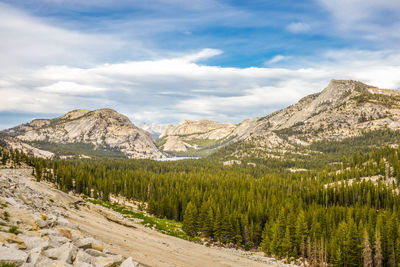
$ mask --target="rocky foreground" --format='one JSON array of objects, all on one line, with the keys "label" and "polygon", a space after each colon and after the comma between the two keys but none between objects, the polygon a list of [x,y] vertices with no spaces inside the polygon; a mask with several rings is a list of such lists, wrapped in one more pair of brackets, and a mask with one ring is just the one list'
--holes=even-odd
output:
[{"label": "rocky foreground", "polygon": [[67,219],[69,208],[78,208],[79,203],[71,202],[72,207],[68,207],[45,194],[31,188],[20,181],[28,175],[29,169],[24,170],[25,172],[3,169],[0,173],[0,263],[13,263],[17,266],[58,266],[78,266],[82,267],[99,266],[118,266],[127,267],[140,266],[132,258],[112,253],[104,247],[103,242],[81,232],[78,227]]}]

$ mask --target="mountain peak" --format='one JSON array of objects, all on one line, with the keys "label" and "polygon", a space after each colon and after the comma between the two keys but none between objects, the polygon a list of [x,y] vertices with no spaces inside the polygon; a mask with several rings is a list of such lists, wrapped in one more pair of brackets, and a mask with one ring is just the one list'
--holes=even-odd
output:
[{"label": "mountain peak", "polygon": [[68,119],[72,120],[80,117],[90,112],[90,110],[84,109],[75,109],[77,110],[73,110],[61,116],[60,119]]},{"label": "mountain peak", "polygon": [[148,132],[138,128],[124,115],[112,109],[100,109],[92,111],[84,109],[80,109],[71,111],[60,117],[49,120],[37,120],[30,123],[18,126],[8,130],[7,132],[24,142],[42,142],[54,144],[62,144],[81,143],[90,144],[97,148],[118,150],[130,158],[159,158],[165,156],[157,148],[154,141]]}]

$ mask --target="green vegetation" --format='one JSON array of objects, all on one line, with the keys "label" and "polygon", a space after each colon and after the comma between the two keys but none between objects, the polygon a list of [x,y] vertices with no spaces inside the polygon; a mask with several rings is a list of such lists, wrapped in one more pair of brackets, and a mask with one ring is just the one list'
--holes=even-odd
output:
[{"label": "green vegetation", "polygon": [[14,263],[10,263],[4,262],[2,263],[0,263],[0,267],[16,267],[18,266]]},{"label": "green vegetation", "polygon": [[9,221],[9,217],[10,217],[9,213],[6,211],[3,212],[3,217],[5,221]]},{"label": "green vegetation", "polygon": [[[19,154],[19,159],[34,167],[37,178],[54,183],[60,190],[71,191],[93,198],[92,202],[114,210],[128,217],[141,219],[143,224],[165,233],[187,239],[205,238],[217,244],[234,246],[246,249],[261,249],[267,255],[290,260],[299,259],[314,266],[323,266],[327,263],[337,266],[359,266],[369,262],[377,266],[397,266],[400,262],[400,196],[398,192],[400,181],[400,149],[388,147],[383,144],[399,144],[399,137],[393,131],[384,130],[366,133],[362,136],[335,142],[316,142],[307,149],[300,147],[290,153],[285,154],[285,158],[257,158],[251,155],[243,159],[241,164],[233,166],[223,166],[221,162],[235,151],[250,151],[255,145],[242,142],[226,146],[211,156],[203,159],[171,162],[159,162],[148,160],[109,159],[105,158],[73,160],[43,160]],[[110,195],[120,196],[142,203],[147,203],[147,212],[155,217],[109,202]],[[290,173],[287,168],[305,168],[309,171]],[[380,180],[374,182],[363,177],[380,176]],[[16,152],[8,152],[11,160],[16,157]],[[246,164],[251,162],[256,163],[256,167]]]},{"label": "green vegetation", "polygon": [[105,146],[96,148],[93,144],[79,143],[68,143],[64,144],[60,143],[53,143],[42,141],[37,141],[29,143],[36,147],[45,150],[50,151],[56,154],[56,156],[69,156],[78,157],[82,155],[93,157],[98,157],[103,158],[101,157],[118,158],[127,158],[122,152],[117,149],[110,148]]},{"label": "green vegetation", "polygon": [[354,100],[358,103],[364,103],[366,102],[378,104],[384,106],[388,108],[393,108],[397,107],[400,101],[400,97],[396,95],[376,94],[378,93],[373,94],[369,93],[364,93],[354,97]]},{"label": "green vegetation", "polygon": [[145,215],[141,212],[136,212],[126,206],[119,205],[108,201],[104,201],[96,199],[88,199],[87,201],[113,210],[119,213],[124,215],[125,217],[130,218],[141,219],[142,221],[141,223],[147,227],[153,228],[162,233],[172,236],[184,239],[188,239],[188,237],[182,229],[182,223],[171,220],[164,218],[163,219]]},{"label": "green vegetation", "polygon": [[11,226],[8,231],[9,233],[18,234],[21,232],[19,231],[17,226]]}]

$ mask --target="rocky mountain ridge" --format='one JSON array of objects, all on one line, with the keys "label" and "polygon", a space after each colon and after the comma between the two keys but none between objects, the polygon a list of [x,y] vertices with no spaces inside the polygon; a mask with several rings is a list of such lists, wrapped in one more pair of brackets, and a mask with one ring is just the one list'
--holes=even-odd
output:
[{"label": "rocky mountain ridge", "polygon": [[[51,153],[39,149],[35,145],[41,142],[56,144],[78,144],[83,143],[92,145],[96,148],[103,148],[120,151],[129,158],[158,158],[166,156],[161,150],[181,155],[205,156],[224,146],[238,142],[244,142],[253,146],[259,151],[264,151],[266,155],[285,153],[299,146],[306,147],[316,141],[325,140],[338,140],[361,135],[363,132],[387,128],[393,130],[400,130],[400,91],[394,90],[382,89],[356,81],[346,80],[332,80],[326,88],[319,93],[306,96],[295,104],[261,118],[253,118],[245,120],[237,125],[229,123],[216,122],[203,119],[198,121],[184,120],[177,125],[167,125],[158,139],[158,147],[149,133],[133,125],[128,118],[112,110],[106,109],[92,111],[86,110],[75,110],[55,119],[39,119],[4,131],[15,139],[7,141],[14,147],[20,147],[25,151],[31,152],[43,157],[52,157]],[[233,155],[240,158],[245,154],[260,154],[253,151],[242,151]]]},{"label": "rocky mountain ridge", "polygon": [[34,143],[41,142],[53,144],[75,144],[79,143],[90,144],[97,148],[102,148],[120,151],[130,158],[160,158],[165,156],[157,147],[153,139],[149,133],[137,127],[125,116],[111,109],[101,109],[92,111],[80,109],[72,111],[58,118],[52,119],[37,119],[33,120],[29,123],[20,125],[4,131],[9,135],[24,143]]},{"label": "rocky mountain ridge", "polygon": [[168,125],[160,136],[163,141],[161,146],[164,151],[170,151],[177,152],[186,151],[190,149],[198,149],[204,146],[202,143],[195,141],[202,140],[207,140],[206,144],[213,144],[213,141],[222,140],[231,134],[236,127],[234,124],[218,122],[203,119],[198,121],[190,120],[185,120],[181,121],[178,125],[174,126],[170,124]]},{"label": "rocky mountain ridge", "polygon": [[[214,140],[214,142],[206,142],[214,148],[220,147],[230,143],[239,142],[245,142],[250,143],[259,149],[277,152],[284,152],[298,146],[306,146],[315,141],[324,140],[342,140],[346,138],[360,135],[364,131],[375,130],[385,128],[400,130],[400,91],[394,90],[382,89],[351,80],[332,80],[326,88],[319,93],[313,94],[305,97],[295,104],[261,118],[248,119],[237,125],[229,124],[217,129],[214,125],[224,125],[217,123],[204,121],[203,123],[188,121],[184,121],[176,126],[169,126],[160,137],[165,140],[164,149],[174,151],[196,150],[200,147],[192,144],[202,140]],[[213,135],[214,131],[218,131],[218,135]]]},{"label": "rocky mountain ridge", "polygon": [[[363,132],[382,129],[400,130],[400,91],[395,90],[381,89],[357,81],[341,80],[332,80],[322,92],[305,97],[295,104],[286,108],[259,119],[246,130],[245,134],[236,137],[235,141],[241,141],[252,144],[258,150],[262,150],[271,152],[283,153],[297,146],[306,147],[315,141],[328,140],[339,141],[350,137],[361,136]],[[235,156],[241,157],[243,150]],[[253,153],[247,150],[246,154]]]}]

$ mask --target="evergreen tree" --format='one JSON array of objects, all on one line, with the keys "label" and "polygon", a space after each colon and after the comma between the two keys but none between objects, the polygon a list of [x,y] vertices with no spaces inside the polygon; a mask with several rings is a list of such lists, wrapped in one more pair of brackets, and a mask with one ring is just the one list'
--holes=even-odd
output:
[{"label": "evergreen tree", "polygon": [[197,235],[197,210],[193,203],[191,202],[189,202],[185,210],[183,224],[183,230],[186,232],[188,236],[193,237]]}]

